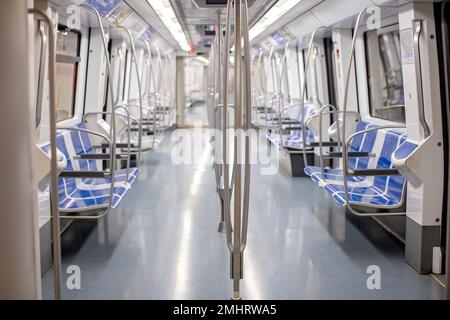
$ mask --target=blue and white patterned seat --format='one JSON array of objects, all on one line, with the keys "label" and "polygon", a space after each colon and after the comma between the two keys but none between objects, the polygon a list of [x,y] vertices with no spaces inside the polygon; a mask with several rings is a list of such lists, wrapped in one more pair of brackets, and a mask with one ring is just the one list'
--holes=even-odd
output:
[{"label": "blue and white patterned seat", "polygon": [[[406,181],[404,177],[400,175],[390,176],[348,177],[348,200],[350,204],[367,206],[377,208],[396,208],[403,205],[406,185]],[[356,151],[367,152],[377,154],[374,158],[363,157],[349,158],[349,171],[366,169],[370,168],[377,169],[393,169],[391,157],[395,151],[407,143],[412,145],[406,149],[412,154],[417,146],[407,141],[404,134],[394,131],[376,130],[356,136],[351,145],[350,151]],[[323,177],[320,168],[316,167],[306,167],[305,171],[314,181],[318,182],[331,197],[339,204],[343,206],[346,204],[346,196],[344,186],[343,173],[342,169],[335,169],[325,168]],[[355,131],[361,131],[374,126],[365,122],[359,122]]]},{"label": "blue and white patterned seat", "polygon": [[[271,132],[267,134],[267,139],[273,144],[278,147],[288,148],[293,149],[303,149],[304,147],[303,139],[301,130],[294,130],[291,134],[287,135],[281,135],[277,133]],[[306,147],[314,141],[314,135],[312,131],[306,129]]]},{"label": "blue and white patterned seat", "polygon": [[[111,178],[74,178],[60,177],[58,190],[59,200],[59,209],[63,212],[75,212],[100,209],[109,207],[110,202],[111,184]],[[100,160],[73,160],[74,156],[94,152],[88,133],[77,131],[60,131],[57,136],[57,148],[63,154],[66,159],[67,164],[64,171],[100,171]],[[115,173],[115,178],[113,196],[111,207],[116,208],[139,174],[139,168],[131,168],[127,173],[127,169],[118,169]],[[48,144],[42,147],[43,152],[50,153],[50,145]],[[80,124],[76,127],[85,129],[84,124]]]},{"label": "blue and white patterned seat", "polygon": [[[289,134],[284,134],[280,135],[280,133],[273,130],[267,134],[267,139],[273,144],[278,147],[288,148],[293,149],[302,149],[306,147],[303,141],[302,132],[303,129],[295,129],[291,130]],[[306,145],[307,149],[308,145],[314,141],[314,134],[310,129],[305,129]],[[314,113],[314,109],[312,105],[305,105],[305,120],[309,117]],[[301,108],[299,106],[294,120],[301,124],[302,118]],[[269,122],[269,125],[276,125],[277,121]]]},{"label": "blue and white patterned seat", "polygon": [[[324,177],[322,177],[322,171],[320,167],[316,166],[309,166],[304,169],[305,174],[311,177],[313,181],[318,182],[325,180],[335,180],[342,181],[343,177],[342,169],[324,168]],[[364,134],[358,135],[353,139],[348,152],[373,152],[373,150],[377,134],[376,130]],[[349,170],[362,169],[367,169],[370,157],[358,157],[356,158],[349,158],[348,162],[349,164]],[[371,123],[360,121],[356,127],[355,132],[359,132],[374,127]],[[350,181],[361,181],[365,178],[359,177],[349,177]]]}]

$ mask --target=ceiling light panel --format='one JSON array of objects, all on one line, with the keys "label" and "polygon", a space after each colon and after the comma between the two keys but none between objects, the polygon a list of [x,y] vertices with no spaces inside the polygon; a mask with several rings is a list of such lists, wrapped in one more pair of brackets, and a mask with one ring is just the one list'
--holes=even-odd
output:
[{"label": "ceiling light panel", "polygon": [[279,0],[250,30],[250,41],[254,40],[258,36],[273,24],[287,13],[298,4],[303,0]]},{"label": "ceiling light panel", "polygon": [[153,9],[178,43],[182,50],[186,51],[190,51],[191,47],[188,42],[187,38],[181,26],[169,1],[170,0],[146,0]]}]

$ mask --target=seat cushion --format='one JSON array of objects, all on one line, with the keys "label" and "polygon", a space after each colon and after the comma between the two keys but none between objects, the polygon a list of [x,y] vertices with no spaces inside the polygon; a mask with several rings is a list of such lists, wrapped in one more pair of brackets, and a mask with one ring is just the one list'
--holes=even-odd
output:
[{"label": "seat cushion", "polygon": [[[403,199],[401,196],[404,192],[386,192],[377,188],[372,185],[368,185],[360,184],[360,186],[349,186],[348,190],[350,203],[355,204],[376,207],[381,207],[383,208],[390,207],[394,208],[402,205]],[[339,184],[325,184],[324,189],[340,205],[344,206],[346,202],[345,195],[344,186]]]},{"label": "seat cushion", "polygon": [[[301,130],[294,130],[291,134],[281,135],[277,133],[273,132],[267,134],[267,137],[270,142],[278,147],[290,148],[295,149],[303,149],[304,147],[303,139]],[[310,143],[314,141],[314,136],[311,130],[307,130],[306,134],[306,138],[307,148]]]},{"label": "seat cushion", "polygon": [[[322,181],[332,180],[334,182],[343,182],[343,169],[336,169],[325,167],[323,171],[324,176],[322,176],[322,171],[320,167],[316,166],[309,166],[304,169],[305,174],[311,177],[312,180],[318,183]],[[359,177],[353,176],[346,179],[350,182],[361,182],[366,179],[363,177]]]},{"label": "seat cushion", "polygon": [[[98,208],[108,206],[110,196],[111,178],[60,178],[58,190],[59,198],[59,208],[63,211],[80,211],[97,209]],[[116,208],[123,197],[136,179],[140,172],[138,168],[130,168],[127,182],[127,169],[120,169],[116,171],[112,207]]]}]

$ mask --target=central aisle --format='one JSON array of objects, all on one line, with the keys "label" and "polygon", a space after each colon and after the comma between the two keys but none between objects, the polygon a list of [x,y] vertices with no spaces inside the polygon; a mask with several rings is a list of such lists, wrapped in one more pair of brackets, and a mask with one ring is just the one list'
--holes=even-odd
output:
[{"label": "central aisle", "polygon": [[[81,290],[63,290],[63,298],[72,299],[229,299],[232,291],[229,275],[229,257],[224,235],[217,232],[219,217],[219,202],[216,194],[213,170],[209,164],[177,165],[170,160],[174,144],[169,132],[159,151],[144,155],[141,175],[118,209],[112,211],[107,218],[94,222],[75,222],[63,236],[63,259],[64,271],[72,264],[81,268]],[[262,176],[256,165],[253,170],[248,245],[245,255],[245,270],[241,296],[245,299],[364,299],[387,298],[391,299],[442,298],[443,290],[431,277],[417,274],[403,259],[403,249],[400,243],[387,234],[370,218],[350,222],[341,208],[336,207],[315,184],[305,178],[292,179],[284,174]],[[369,290],[366,285],[368,268],[371,264],[381,267],[381,290]],[[52,298],[51,272],[47,272],[43,282],[45,298]],[[63,279],[65,284],[68,274]]]}]

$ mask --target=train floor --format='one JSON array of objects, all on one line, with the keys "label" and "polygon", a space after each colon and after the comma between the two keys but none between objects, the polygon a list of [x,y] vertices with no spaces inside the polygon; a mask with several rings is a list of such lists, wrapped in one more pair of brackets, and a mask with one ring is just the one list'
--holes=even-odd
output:
[{"label": "train floor", "polygon": [[[70,274],[63,273],[63,299],[230,299],[232,289],[229,274],[229,256],[224,234],[217,232],[220,208],[215,189],[214,171],[206,160],[210,150],[204,151],[200,161],[194,164],[177,164],[171,161],[176,143],[168,133],[158,152],[146,154],[143,158],[141,175],[119,207],[99,221],[78,221],[73,223],[63,235],[63,272],[71,265],[79,266],[81,273],[81,289],[68,290],[65,285]],[[241,291],[243,299],[442,299],[445,291],[431,276],[419,274],[404,261],[402,244],[388,233],[371,218],[351,219],[342,208],[336,206],[309,178],[292,178],[281,172],[274,175],[263,175],[256,164],[253,169],[248,242],[244,263],[244,275]],[[369,290],[367,268],[374,265],[380,268],[381,289]],[[52,299],[52,271],[43,277],[43,294],[45,299]]]}]

